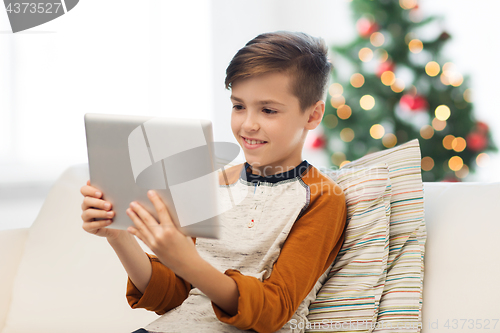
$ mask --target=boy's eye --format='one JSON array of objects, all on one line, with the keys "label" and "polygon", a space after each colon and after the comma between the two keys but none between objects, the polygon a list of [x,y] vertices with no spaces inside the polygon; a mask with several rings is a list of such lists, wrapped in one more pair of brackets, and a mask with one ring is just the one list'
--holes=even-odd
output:
[{"label": "boy's eye", "polygon": [[243,109],[243,106],[241,105],[233,105],[233,109],[239,110]]},{"label": "boy's eye", "polygon": [[267,114],[274,114],[278,112],[273,110],[267,109],[263,109],[263,112]]}]

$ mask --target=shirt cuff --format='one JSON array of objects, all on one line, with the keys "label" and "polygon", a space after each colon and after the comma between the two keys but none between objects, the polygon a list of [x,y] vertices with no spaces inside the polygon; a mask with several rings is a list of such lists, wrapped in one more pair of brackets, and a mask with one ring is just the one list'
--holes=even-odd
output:
[{"label": "shirt cuff", "polygon": [[262,289],[260,286],[261,282],[256,278],[249,276],[245,276],[236,270],[228,269],[223,273],[231,277],[236,282],[239,294],[238,299],[238,311],[236,315],[230,316],[216,305],[212,301],[212,306],[216,316],[220,321],[231,325],[243,330],[248,330],[252,328],[254,322],[254,318],[259,318],[262,310],[262,305],[263,295],[261,295]]},{"label": "shirt cuff", "polygon": [[129,304],[133,309],[138,308],[144,308],[151,311],[162,312],[157,310],[163,301],[162,295],[165,295],[167,299],[170,298],[168,294],[169,290],[168,285],[175,280],[175,274],[168,268],[156,259],[151,257],[150,255],[146,253],[148,256],[152,266],[152,273],[151,278],[143,294],[140,292],[130,279],[130,277],[128,278],[127,289],[127,299]]}]

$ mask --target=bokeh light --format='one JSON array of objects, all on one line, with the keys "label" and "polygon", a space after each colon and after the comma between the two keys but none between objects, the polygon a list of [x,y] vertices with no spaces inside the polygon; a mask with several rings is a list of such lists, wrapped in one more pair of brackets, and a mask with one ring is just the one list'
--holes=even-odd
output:
[{"label": "bokeh light", "polygon": [[398,93],[402,92],[405,88],[405,85],[403,80],[401,79],[396,79],[394,83],[391,85],[391,89],[395,92]]},{"label": "bokeh light", "polygon": [[449,77],[449,81],[452,86],[457,87],[461,85],[462,84],[464,80],[462,74],[458,73],[453,73],[453,75]]},{"label": "bokeh light", "polygon": [[356,73],[351,76],[350,81],[351,85],[356,88],[360,88],[364,84],[365,80],[363,75],[359,73]]},{"label": "bokeh light", "polygon": [[434,77],[438,75],[440,71],[440,67],[438,63],[434,61],[431,61],[426,64],[425,69],[426,72],[429,76]]},{"label": "bokeh light", "polygon": [[330,85],[329,89],[329,93],[332,97],[336,97],[342,95],[343,91],[343,88],[341,84],[338,83],[334,83]]},{"label": "bokeh light", "polygon": [[466,102],[471,103],[473,102],[472,90],[469,88],[465,90],[463,94],[463,97]]},{"label": "bokeh light", "polygon": [[423,49],[423,42],[418,39],[412,39],[409,43],[408,45],[409,49],[412,53],[418,53],[422,51]]},{"label": "bokeh light", "polygon": [[397,136],[392,133],[388,133],[384,135],[382,139],[382,143],[386,148],[390,148],[394,147],[397,143]]},{"label": "bokeh light", "polygon": [[443,73],[440,76],[440,78],[441,82],[445,85],[449,85],[450,83],[447,76]]},{"label": "bokeh light", "polygon": [[421,161],[421,166],[422,170],[427,171],[429,171],[433,169],[435,164],[433,159],[431,157],[427,156],[425,157],[423,157]]},{"label": "bokeh light", "polygon": [[489,164],[490,160],[490,156],[486,153],[480,153],[476,158],[476,164],[480,167],[482,168],[485,167]]},{"label": "bokeh light", "polygon": [[435,115],[437,119],[441,121],[445,121],[450,117],[451,113],[450,109],[448,106],[444,105],[439,105],[435,110]]},{"label": "bokeh light", "polygon": [[443,147],[448,150],[452,150],[453,149],[452,145],[453,141],[455,138],[455,136],[451,135],[446,135],[443,139]]},{"label": "bokeh light", "polygon": [[346,160],[342,162],[339,167],[341,168],[342,167],[351,162],[348,160]]},{"label": "bokeh light", "polygon": [[323,123],[326,127],[331,129],[336,127],[338,124],[338,119],[335,115],[331,114],[326,114],[323,119]]},{"label": "bokeh light", "polygon": [[457,156],[454,156],[450,158],[448,162],[448,167],[453,171],[457,171],[461,169],[463,165],[463,161],[461,157]]},{"label": "bokeh light", "polygon": [[393,84],[396,80],[395,74],[391,71],[384,71],[381,76],[381,80],[384,85],[389,86]]},{"label": "bokeh light", "polygon": [[457,152],[462,152],[466,147],[466,141],[464,138],[460,137],[456,137],[455,140],[454,138],[451,145],[453,150]]},{"label": "bokeh light", "polygon": [[364,62],[368,62],[372,60],[373,58],[373,51],[369,48],[365,47],[360,50],[358,54],[360,60]]},{"label": "bokeh light", "polygon": [[384,44],[385,40],[385,39],[384,35],[380,32],[374,32],[370,37],[370,41],[373,46],[378,47],[382,46]]},{"label": "bokeh light", "polygon": [[336,97],[332,96],[331,101],[331,103],[332,107],[336,108],[340,107],[340,106],[345,104],[345,98],[341,95],[337,95]]},{"label": "bokeh light", "polygon": [[441,131],[445,129],[447,124],[446,121],[442,121],[436,118],[435,117],[432,121],[432,127],[437,131]]},{"label": "bokeh light", "polygon": [[340,135],[341,140],[345,142],[350,142],[354,139],[355,135],[354,131],[350,128],[345,128],[341,130]]},{"label": "bokeh light", "polygon": [[331,160],[333,164],[338,166],[347,159],[344,153],[342,152],[336,152],[332,154],[331,159]]},{"label": "bokeh light", "polygon": [[413,9],[417,4],[417,0],[399,0],[399,2],[400,6],[404,9]]},{"label": "bokeh light", "polygon": [[365,110],[371,110],[375,105],[375,100],[373,96],[369,95],[365,95],[361,97],[360,102],[360,106]]},{"label": "bokeh light", "polygon": [[434,129],[429,125],[423,125],[420,130],[420,134],[423,139],[430,139],[433,137],[434,133]]},{"label": "bokeh light", "polygon": [[455,170],[455,175],[459,178],[461,179],[466,177],[469,173],[469,168],[465,163],[460,170],[456,171]]},{"label": "bokeh light", "polygon": [[385,130],[383,126],[379,124],[374,124],[370,129],[370,135],[375,139],[380,139],[384,136],[385,132]]},{"label": "bokeh light", "polygon": [[459,73],[455,65],[456,64],[450,63],[452,62],[448,62],[443,65],[443,73],[442,73],[440,78],[442,83],[446,85],[451,85],[456,87],[460,86],[463,82],[463,77],[461,73]]},{"label": "bokeh light", "polygon": [[341,105],[337,110],[337,115],[339,118],[344,120],[349,118],[351,116],[352,112],[351,108],[347,105]]}]

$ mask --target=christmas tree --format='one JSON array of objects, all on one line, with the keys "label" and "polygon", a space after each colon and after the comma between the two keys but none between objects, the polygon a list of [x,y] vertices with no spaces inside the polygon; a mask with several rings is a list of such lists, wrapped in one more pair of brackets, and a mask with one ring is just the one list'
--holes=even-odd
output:
[{"label": "christmas tree", "polygon": [[325,149],[334,165],[339,166],[372,152],[392,147],[418,137],[422,154],[422,176],[424,181],[457,181],[463,179],[489,158],[485,151],[497,151],[486,123],[474,119],[472,93],[468,87],[469,77],[460,73],[454,64],[441,56],[442,47],[451,36],[440,28],[441,18],[433,16],[424,18],[416,0],[353,0],[351,4],[355,17],[358,36],[349,45],[332,47],[333,67],[333,83],[329,90],[323,124],[323,136],[313,140],[312,147]]}]

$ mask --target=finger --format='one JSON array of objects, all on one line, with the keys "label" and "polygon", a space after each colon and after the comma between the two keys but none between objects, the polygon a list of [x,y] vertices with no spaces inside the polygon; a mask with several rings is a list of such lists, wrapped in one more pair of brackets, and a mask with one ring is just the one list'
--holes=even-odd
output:
[{"label": "finger", "polygon": [[111,224],[113,222],[110,220],[101,220],[103,221],[84,222],[82,228],[87,232],[95,234],[98,230],[107,226]]},{"label": "finger", "polygon": [[112,207],[111,203],[100,199],[98,199],[91,197],[86,196],[83,201],[82,208],[84,210],[90,208],[95,208],[104,210],[109,211]]},{"label": "finger", "polygon": [[102,210],[89,208],[89,209],[84,210],[81,217],[84,222],[90,222],[94,220],[95,219],[109,219],[114,217],[114,211],[104,211]]},{"label": "finger", "polygon": [[136,202],[132,202],[130,205],[131,209],[138,215],[147,227],[151,229],[152,228],[157,227],[159,224],[157,220],[145,209],[142,206]]},{"label": "finger", "polygon": [[90,184],[90,180],[88,180],[87,183],[88,186],[92,185]]},{"label": "finger", "polygon": [[134,232],[133,234],[141,239],[147,246],[151,246],[152,242],[154,241],[154,237],[151,232],[144,223],[142,219],[135,213],[135,211],[130,208],[129,207],[126,211],[127,215],[130,217],[133,222],[136,228],[132,227]]},{"label": "finger", "polygon": [[91,186],[86,185],[81,188],[81,194],[85,196],[89,196],[97,198],[101,198],[102,194],[103,193],[96,188]]},{"label": "finger", "polygon": [[171,218],[170,214],[166,206],[162,200],[155,191],[151,190],[149,191],[148,192],[148,196],[150,200],[153,204],[158,214],[160,224],[162,224],[168,226],[172,225],[173,227],[173,222]]}]

